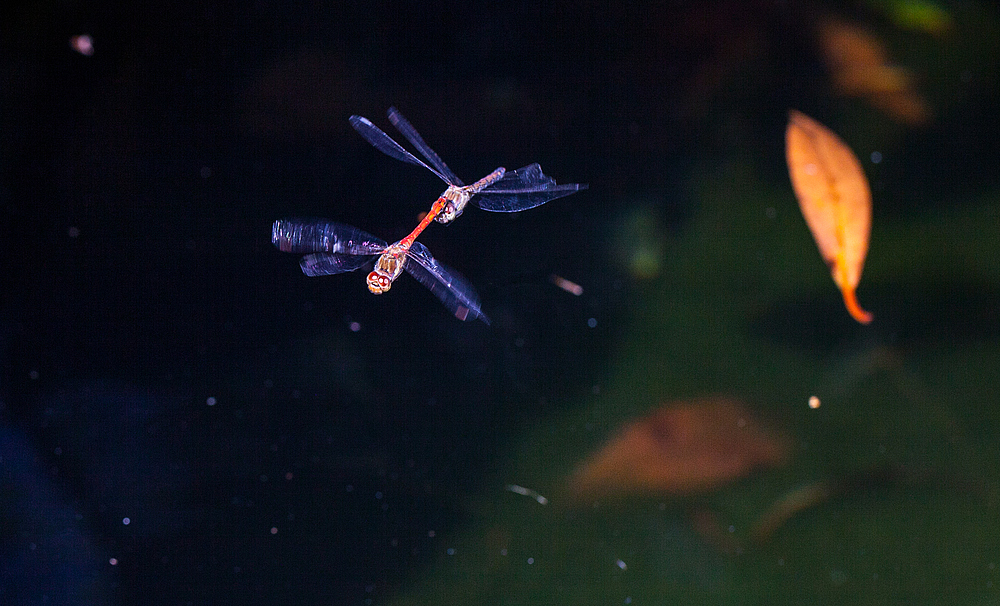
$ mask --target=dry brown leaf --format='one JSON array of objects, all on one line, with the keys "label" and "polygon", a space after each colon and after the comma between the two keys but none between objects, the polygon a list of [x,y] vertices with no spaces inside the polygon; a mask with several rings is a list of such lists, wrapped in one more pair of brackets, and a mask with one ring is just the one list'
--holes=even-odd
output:
[{"label": "dry brown leaf", "polygon": [[871,195],[868,183],[857,157],[837,135],[823,125],[798,111],[791,110],[786,134],[786,158],[792,183],[800,208],[820,251],[821,256],[830,268],[834,281],[842,293],[848,311],[859,323],[866,324],[872,320],[872,315],[860,307],[855,292],[860,279],[868,247],[871,222]]},{"label": "dry brown leaf", "polygon": [[746,475],[755,469],[779,464],[787,458],[787,444],[782,437],[757,423],[748,409],[739,401],[723,397],[709,397],[699,400],[675,402],[663,406],[645,417],[626,424],[597,451],[587,458],[568,479],[569,494],[576,500],[634,493],[686,495],[711,490]]},{"label": "dry brown leaf", "polygon": [[872,104],[898,121],[914,125],[925,124],[931,117],[931,109],[918,91],[913,78],[907,70],[892,63],[882,42],[872,34],[859,26],[828,18],[820,21],[818,28],[818,42],[829,69],[835,90],[843,95],[867,98]]}]

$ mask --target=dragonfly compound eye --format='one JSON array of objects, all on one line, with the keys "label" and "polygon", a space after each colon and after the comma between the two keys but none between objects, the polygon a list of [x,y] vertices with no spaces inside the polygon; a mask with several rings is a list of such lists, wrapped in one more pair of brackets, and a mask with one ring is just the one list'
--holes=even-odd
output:
[{"label": "dragonfly compound eye", "polygon": [[389,277],[374,271],[368,274],[367,282],[369,290],[374,294],[381,294],[389,290],[392,282]]},{"label": "dragonfly compound eye", "polygon": [[451,222],[460,214],[456,212],[456,204],[452,201],[448,201],[441,211],[435,219],[438,223],[446,224]]}]

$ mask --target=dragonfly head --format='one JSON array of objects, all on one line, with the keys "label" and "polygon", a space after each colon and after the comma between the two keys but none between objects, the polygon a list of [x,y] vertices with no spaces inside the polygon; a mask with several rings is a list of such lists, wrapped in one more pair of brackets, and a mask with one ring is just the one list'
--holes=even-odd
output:
[{"label": "dragonfly head", "polygon": [[370,291],[374,294],[381,294],[389,290],[392,283],[392,279],[390,276],[373,269],[367,277],[367,284]]},{"label": "dragonfly head", "polygon": [[435,217],[435,220],[440,223],[445,224],[449,223],[461,215],[464,208],[457,207],[454,201],[449,200],[445,205],[441,212]]},{"label": "dragonfly head", "polygon": [[459,186],[451,185],[442,195],[446,202],[442,210],[435,218],[436,221],[443,224],[449,223],[461,215],[473,194],[470,186]]}]

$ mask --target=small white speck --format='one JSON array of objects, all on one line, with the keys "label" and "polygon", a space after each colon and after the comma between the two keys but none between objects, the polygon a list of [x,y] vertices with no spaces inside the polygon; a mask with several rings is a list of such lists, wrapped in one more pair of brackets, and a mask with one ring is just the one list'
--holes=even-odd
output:
[{"label": "small white speck", "polygon": [[616,561],[616,565],[622,570],[627,570],[627,566],[625,562],[623,560],[619,559]]},{"label": "small white speck", "polygon": [[808,404],[809,408],[813,409],[817,409],[820,407],[821,403],[820,399],[814,395],[808,399]]},{"label": "small white speck", "polygon": [[596,318],[588,318],[587,323],[588,327],[593,328],[597,327],[597,322]]},{"label": "small white speck", "polygon": [[130,518],[126,517],[122,520],[123,525],[129,525],[131,521]]},{"label": "small white speck", "polygon": [[453,548],[448,548],[446,552],[448,556],[454,555],[456,552],[457,551]]},{"label": "small white speck", "polygon": [[359,322],[353,321],[349,323],[349,330],[352,332],[358,332],[361,330],[361,326]]},{"label": "small white speck", "polygon": [[882,160],[883,156],[882,155],[879,151],[873,151],[870,156],[872,164],[879,164]]},{"label": "small white speck", "polygon": [[209,406],[214,406],[217,402],[216,398],[214,397],[208,397],[205,403]]},{"label": "small white speck", "polygon": [[530,566],[531,565],[534,563],[534,559],[533,557],[529,557],[527,560],[527,562]]},{"label": "small white speck", "polygon": [[109,559],[109,564],[113,566],[117,565],[118,563],[118,559],[113,557]]},{"label": "small white speck", "polygon": [[270,530],[270,534],[275,535],[279,532],[278,531],[277,527],[272,527]]}]

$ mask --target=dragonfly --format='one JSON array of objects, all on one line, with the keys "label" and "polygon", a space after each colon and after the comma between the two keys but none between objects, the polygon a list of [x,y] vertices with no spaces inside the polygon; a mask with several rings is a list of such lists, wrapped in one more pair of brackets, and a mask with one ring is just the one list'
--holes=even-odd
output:
[{"label": "dragonfly", "polygon": [[299,265],[306,276],[323,276],[349,272],[360,268],[377,256],[373,270],[367,275],[367,286],[374,295],[387,292],[404,269],[426,287],[460,320],[479,319],[489,325],[489,318],[482,312],[477,292],[460,274],[435,260],[426,247],[409,236],[391,245],[379,238],[352,226],[325,220],[301,219],[276,220],[272,227],[272,243],[282,252],[309,253],[302,257]]},{"label": "dragonfly", "polygon": [[461,215],[470,199],[483,210],[495,212],[517,212],[533,208],[554,199],[587,189],[587,184],[557,184],[554,179],[544,174],[539,164],[534,163],[513,171],[500,167],[471,185],[465,185],[424,140],[417,131],[395,107],[390,107],[388,111],[389,120],[426,160],[426,163],[412,154],[366,118],[356,115],[351,116],[349,120],[354,129],[379,151],[398,160],[423,167],[434,174],[448,185],[447,189],[439,196],[418,227],[421,232],[433,219],[446,225]]}]

